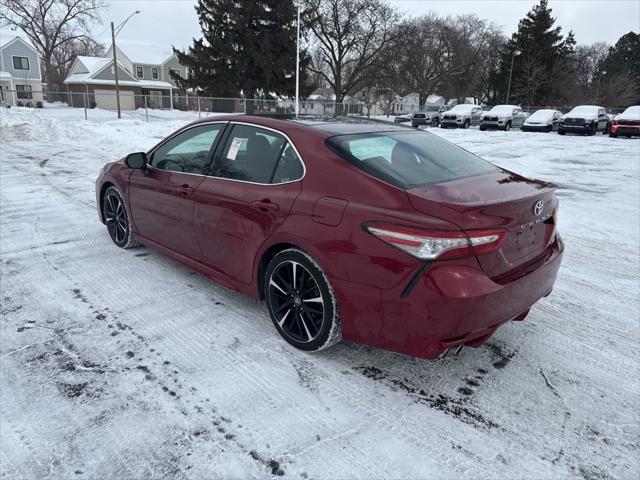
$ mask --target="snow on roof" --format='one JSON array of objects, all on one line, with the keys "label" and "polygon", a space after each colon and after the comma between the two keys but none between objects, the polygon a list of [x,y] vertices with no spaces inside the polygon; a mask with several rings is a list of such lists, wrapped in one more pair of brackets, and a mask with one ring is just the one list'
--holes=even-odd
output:
[{"label": "snow on roof", "polygon": [[0,79],[5,79],[5,80],[9,79],[9,80],[13,78],[11,74],[7,72],[3,71],[0,71]]},{"label": "snow on roof", "polygon": [[132,42],[118,41],[116,44],[119,50],[122,52],[134,63],[157,65],[164,63],[173,53],[171,48],[158,47],[158,45],[137,43]]},{"label": "snow on roof", "polygon": [[[74,84],[105,85],[114,85],[114,80],[104,80],[91,78],[92,74],[88,73],[76,73],[78,74],[73,74],[66,78],[64,82],[66,84]],[[131,86],[145,88],[151,88],[168,89],[175,88],[170,83],[162,81],[148,80],[128,81],[130,80],[119,80],[119,86]]]},{"label": "snow on roof", "polygon": [[35,48],[28,38],[26,38],[21,35],[18,35],[14,32],[9,32],[0,30],[0,48],[4,48],[8,44],[12,42],[17,39],[21,40],[31,48],[35,50]]},{"label": "snow on roof", "polygon": [[86,67],[88,71],[87,73],[91,75],[97,72],[103,68],[113,60],[106,58],[100,57],[78,56],[77,59]]}]

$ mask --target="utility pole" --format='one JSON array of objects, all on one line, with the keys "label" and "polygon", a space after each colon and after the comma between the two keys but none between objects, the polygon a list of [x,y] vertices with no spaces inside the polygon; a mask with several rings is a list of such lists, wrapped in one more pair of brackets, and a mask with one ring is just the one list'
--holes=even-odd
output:
[{"label": "utility pole", "polygon": [[111,22],[112,44],[113,55],[114,69],[115,82],[116,92],[117,114],[119,120],[121,117],[121,110],[119,94],[119,84],[117,62],[116,49],[116,45],[115,40],[116,36],[121,30],[132,16],[140,13],[140,11],[136,10],[119,25],[116,30],[114,26],[114,22]]},{"label": "utility pole", "polygon": [[114,66],[115,84],[116,92],[117,114],[119,120],[121,117],[121,110],[119,94],[119,84],[117,64],[115,36],[116,36],[115,31],[114,23],[111,21],[112,44],[113,58]]},{"label": "utility pole", "polygon": [[299,83],[300,61],[300,27],[301,7],[299,3],[297,6],[297,40],[296,63],[296,79],[295,102],[295,116],[297,120],[299,113]]}]

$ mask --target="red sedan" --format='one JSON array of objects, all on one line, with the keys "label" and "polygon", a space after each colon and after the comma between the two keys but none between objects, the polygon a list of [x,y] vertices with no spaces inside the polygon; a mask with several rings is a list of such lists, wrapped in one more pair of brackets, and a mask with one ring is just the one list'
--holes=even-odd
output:
[{"label": "red sedan", "polygon": [[174,133],[147,152],[131,154],[123,160],[106,165],[95,183],[100,216],[115,244],[126,249],[140,242],[160,251],[221,284],[264,301],[276,329],[292,346],[309,351],[321,350],[342,339],[432,359],[463,345],[479,347],[504,323],[525,318],[533,304],[552,291],[565,247],[556,229],[558,204],[552,184],[525,178],[499,168],[432,134],[392,125],[286,121],[246,116],[224,116],[193,123]]}]

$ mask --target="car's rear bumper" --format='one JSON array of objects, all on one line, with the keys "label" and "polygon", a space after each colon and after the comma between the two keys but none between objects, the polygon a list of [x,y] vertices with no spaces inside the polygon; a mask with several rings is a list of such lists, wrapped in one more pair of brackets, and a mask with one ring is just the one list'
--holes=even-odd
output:
[{"label": "car's rear bumper", "polygon": [[482,270],[468,266],[450,265],[446,262],[435,262],[419,275],[408,295],[406,282],[388,290],[365,287],[346,282],[337,282],[336,289],[339,293],[338,300],[343,318],[343,335],[345,339],[423,358],[436,358],[447,349],[455,345],[480,346],[503,324],[512,320],[523,320],[536,302],[551,292],[561,263],[564,247],[562,240],[558,237],[541,258],[515,272],[508,280],[493,281]]},{"label": "car's rear bumper", "polygon": [[634,136],[640,136],[640,125],[637,126],[633,125],[611,125],[611,133],[619,135]]}]

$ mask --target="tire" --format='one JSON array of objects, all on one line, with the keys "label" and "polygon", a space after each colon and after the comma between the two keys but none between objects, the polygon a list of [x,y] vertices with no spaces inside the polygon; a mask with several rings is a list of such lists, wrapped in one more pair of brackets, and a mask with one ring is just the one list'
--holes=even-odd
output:
[{"label": "tire", "polygon": [[341,340],[341,327],[338,308],[334,292],[325,274],[312,257],[299,249],[287,249],[277,254],[270,262],[265,273],[264,282],[264,297],[270,317],[278,333],[291,345],[301,350],[313,352],[328,348]]},{"label": "tire", "polygon": [[511,129],[511,122],[507,122],[504,128],[504,131],[510,131]]},{"label": "tire", "polygon": [[470,119],[469,121],[468,119],[464,121],[463,127],[464,129],[468,129],[470,126]]},{"label": "tire", "polygon": [[133,233],[133,225],[125,203],[120,193],[115,187],[111,186],[104,192],[102,203],[102,214],[110,236],[114,244],[121,248],[127,249],[135,247],[141,244],[135,240]]},{"label": "tire", "polygon": [[609,137],[613,138],[617,138],[617,133],[613,133],[610,129],[608,133]]},{"label": "tire", "polygon": [[560,129],[558,129],[558,134],[560,135],[564,135],[567,133],[564,130]]},{"label": "tire", "polygon": [[610,129],[610,125],[607,123],[605,126],[604,130],[602,132],[603,135],[607,135],[609,133]]},{"label": "tire", "polygon": [[592,129],[586,134],[590,136],[595,136],[597,132],[597,125],[593,126],[595,127],[590,128]]},{"label": "tire", "polygon": [[486,127],[482,125],[481,124],[479,128],[481,131],[485,131],[486,129]]}]

